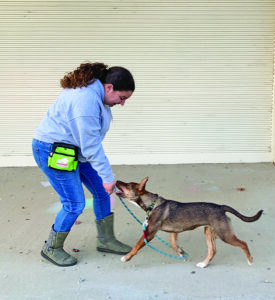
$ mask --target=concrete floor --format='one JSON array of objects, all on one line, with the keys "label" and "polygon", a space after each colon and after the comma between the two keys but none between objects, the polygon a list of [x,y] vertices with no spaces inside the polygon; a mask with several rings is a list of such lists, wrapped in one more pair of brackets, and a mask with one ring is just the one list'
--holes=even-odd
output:
[{"label": "concrete floor", "polygon": [[[232,224],[238,237],[246,241],[254,258],[254,264],[249,267],[242,251],[217,240],[217,254],[209,266],[204,269],[197,268],[196,263],[202,260],[207,252],[202,228],[179,235],[179,243],[190,255],[188,261],[175,260],[161,255],[146,247],[128,263],[122,263],[119,256],[109,254],[105,255],[95,250],[96,236],[93,211],[89,206],[79,218],[80,224],[74,225],[64,247],[79,259],[79,263],[74,267],[66,268],[57,267],[45,261],[40,255],[42,245],[48,234],[59,206],[58,199],[52,188],[43,186],[45,178],[38,168],[0,168],[0,226],[1,230],[0,241],[0,300],[44,299],[180,299],[275,299],[275,238],[274,234],[275,222],[275,167],[270,163],[259,164],[219,164],[135,166],[115,166],[114,170],[117,179],[128,181],[140,181],[145,175],[150,177],[147,189],[169,199],[188,202],[193,201],[204,201],[230,205],[245,215],[253,215],[260,209],[264,209],[264,215],[255,223],[246,223],[231,215]],[[112,209],[115,214],[115,231],[118,238],[133,246],[142,234],[141,226],[137,223],[116,198],[112,203]],[[129,206],[142,221],[145,217],[145,213],[130,204]],[[154,240],[151,244],[172,254],[169,249]],[[159,236],[169,240],[169,234],[159,232]],[[78,253],[73,253],[72,248],[80,249]],[[238,191],[238,187],[243,187],[245,191]],[[92,197],[87,193],[87,199]]]}]

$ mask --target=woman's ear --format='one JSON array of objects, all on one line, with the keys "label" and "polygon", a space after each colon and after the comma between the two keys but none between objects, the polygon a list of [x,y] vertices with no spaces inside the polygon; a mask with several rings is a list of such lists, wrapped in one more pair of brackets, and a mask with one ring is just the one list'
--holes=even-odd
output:
[{"label": "woman's ear", "polygon": [[107,83],[103,85],[105,86],[104,87],[105,93],[109,94],[109,93],[113,91],[113,86],[114,85]]}]

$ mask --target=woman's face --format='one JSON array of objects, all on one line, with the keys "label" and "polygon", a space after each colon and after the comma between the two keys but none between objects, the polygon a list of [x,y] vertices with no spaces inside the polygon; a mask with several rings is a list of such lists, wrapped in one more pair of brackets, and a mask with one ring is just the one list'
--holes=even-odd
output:
[{"label": "woman's face", "polygon": [[112,107],[119,104],[123,106],[128,98],[130,98],[133,92],[131,91],[114,91],[113,89],[113,85],[111,84],[104,84],[104,89],[105,93],[104,98],[104,104],[108,106]]}]

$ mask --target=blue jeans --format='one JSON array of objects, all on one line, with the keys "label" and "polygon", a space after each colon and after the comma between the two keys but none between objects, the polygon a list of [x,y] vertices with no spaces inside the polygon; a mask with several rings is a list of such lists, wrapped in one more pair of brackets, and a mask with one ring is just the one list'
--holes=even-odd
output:
[{"label": "blue jeans", "polygon": [[84,184],[93,196],[93,206],[95,215],[97,220],[102,219],[111,214],[110,197],[103,187],[103,183],[101,178],[95,170],[94,170],[89,162],[83,163],[79,162],[77,168],[74,172],[69,172],[51,169],[48,166],[48,156],[52,149],[52,144],[47,143],[33,139],[32,145],[34,158],[38,166],[43,172],[52,186],[58,194],[62,204],[62,208],[57,215],[55,220],[54,229],[57,232],[68,232],[71,228],[79,215],[81,214],[85,207],[85,198],[82,184]]}]

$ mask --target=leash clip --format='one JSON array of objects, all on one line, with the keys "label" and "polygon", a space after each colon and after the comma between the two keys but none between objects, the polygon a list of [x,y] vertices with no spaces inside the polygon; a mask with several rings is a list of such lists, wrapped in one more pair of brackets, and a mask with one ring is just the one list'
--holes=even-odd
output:
[{"label": "leash clip", "polygon": [[148,218],[146,218],[146,219],[143,223],[143,230],[145,230],[147,228],[148,224]]}]

